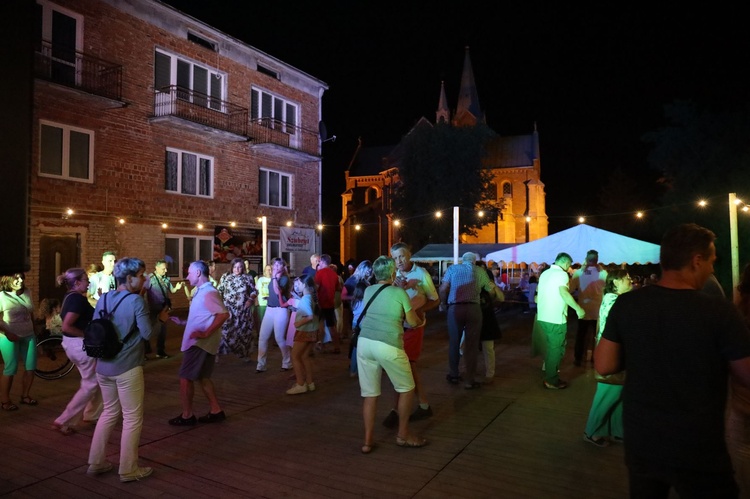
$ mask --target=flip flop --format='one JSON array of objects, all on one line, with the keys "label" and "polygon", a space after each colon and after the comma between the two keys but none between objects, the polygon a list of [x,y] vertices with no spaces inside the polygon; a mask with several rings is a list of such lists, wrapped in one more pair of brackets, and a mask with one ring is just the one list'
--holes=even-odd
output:
[{"label": "flip flop", "polygon": [[426,439],[420,438],[416,440],[405,439],[399,436],[397,436],[396,442],[399,447],[412,448],[418,448],[423,447],[429,443]]},{"label": "flip flop", "polygon": [[8,402],[2,403],[0,406],[3,410],[8,411],[15,411],[19,409],[19,407],[12,402]]},{"label": "flip flop", "polygon": [[38,404],[38,401],[28,396],[21,398],[20,403],[22,404],[34,406]]}]

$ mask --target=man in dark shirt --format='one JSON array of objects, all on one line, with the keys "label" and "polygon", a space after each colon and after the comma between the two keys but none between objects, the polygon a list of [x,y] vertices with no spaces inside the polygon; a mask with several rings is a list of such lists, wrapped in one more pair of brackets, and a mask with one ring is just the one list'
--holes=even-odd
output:
[{"label": "man in dark shirt", "polygon": [[700,291],[712,272],[716,253],[714,243],[715,235],[709,230],[694,224],[684,224],[669,230],[662,239],[660,260],[662,276],[658,283],[620,296],[612,307],[594,357],[596,370],[601,374],[611,374],[627,369],[623,406],[625,458],[629,471],[630,498],[668,497],[671,487],[682,497],[737,497],[738,492],[725,442],[724,421],[729,373],[743,386],[750,386],[750,333],[734,306],[726,300],[708,295]]}]

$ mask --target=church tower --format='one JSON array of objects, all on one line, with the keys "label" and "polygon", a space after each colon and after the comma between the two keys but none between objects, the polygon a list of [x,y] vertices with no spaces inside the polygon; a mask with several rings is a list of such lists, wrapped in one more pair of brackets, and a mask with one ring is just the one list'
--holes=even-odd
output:
[{"label": "church tower", "polygon": [[454,126],[475,126],[480,123],[486,124],[485,118],[480,107],[477,88],[475,82],[473,71],[469,54],[469,48],[467,45],[465,52],[464,64],[456,112],[453,121]]},{"label": "church tower", "polygon": [[447,98],[446,98],[444,81],[441,81],[441,87],[438,108],[436,112],[436,124],[450,124],[450,111],[447,102]]}]

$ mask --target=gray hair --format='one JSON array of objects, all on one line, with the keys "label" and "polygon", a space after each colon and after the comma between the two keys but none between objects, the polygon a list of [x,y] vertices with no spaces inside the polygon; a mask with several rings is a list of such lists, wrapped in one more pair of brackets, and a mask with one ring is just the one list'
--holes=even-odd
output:
[{"label": "gray hair", "polygon": [[115,277],[117,284],[124,284],[128,276],[136,276],[140,270],[145,270],[146,268],[145,263],[141,260],[137,258],[124,257],[118,261],[115,265],[113,273]]}]

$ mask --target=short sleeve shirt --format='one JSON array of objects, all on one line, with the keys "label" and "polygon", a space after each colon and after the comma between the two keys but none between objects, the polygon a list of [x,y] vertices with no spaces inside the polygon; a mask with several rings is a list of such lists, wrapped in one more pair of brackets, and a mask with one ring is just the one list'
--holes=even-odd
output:
[{"label": "short sleeve shirt", "polygon": [[222,336],[220,330],[214,331],[209,337],[205,338],[191,339],[190,334],[195,331],[204,331],[213,323],[214,319],[217,314],[222,314],[227,312],[220,295],[218,291],[210,282],[207,282],[196,288],[197,290],[191,302],[188,316],[181,347],[181,351],[186,351],[193,346],[197,346],[210,354],[215,355],[218,351]]},{"label": "short sleeve shirt", "polygon": [[560,294],[560,287],[564,286],[567,288],[569,284],[569,276],[567,272],[557,265],[553,265],[540,275],[537,291],[537,320],[553,324],[565,324],[567,321],[567,312],[568,306],[565,302]]}]

